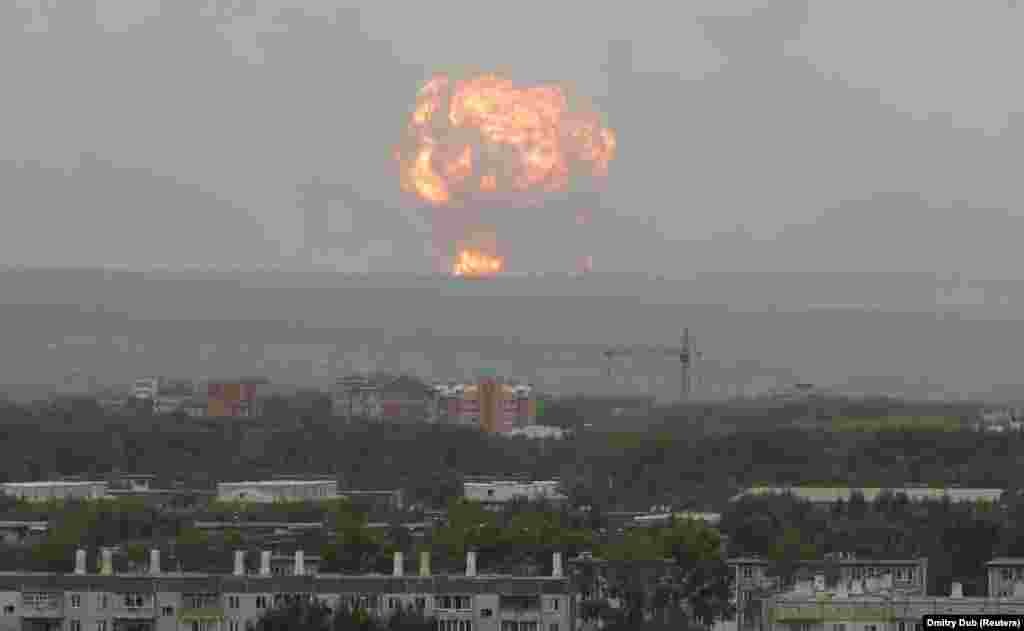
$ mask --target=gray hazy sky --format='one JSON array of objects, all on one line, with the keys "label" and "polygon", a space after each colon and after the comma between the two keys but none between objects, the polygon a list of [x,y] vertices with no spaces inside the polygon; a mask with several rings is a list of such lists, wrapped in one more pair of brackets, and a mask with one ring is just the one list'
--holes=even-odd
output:
[{"label": "gray hazy sky", "polygon": [[[458,66],[505,67],[522,79],[564,79],[602,105],[621,142],[603,203],[610,227],[595,235],[598,269],[790,269],[810,265],[816,269],[958,269],[984,276],[1017,275],[1015,235],[1024,224],[1020,177],[1024,99],[1018,72],[1024,53],[1024,10],[1005,0],[861,0],[857,2],[699,1],[669,3],[522,2],[367,2],[363,7],[327,0],[17,0],[0,4],[0,205],[0,262],[44,265],[285,263],[302,250],[304,223],[295,188],[315,176],[350,189],[330,206],[329,230],[347,234],[330,260],[345,270],[375,269],[422,247],[427,238],[422,217],[402,203],[390,154],[419,84],[430,72]],[[604,71],[609,40],[633,40],[636,75],[610,82]]]}]

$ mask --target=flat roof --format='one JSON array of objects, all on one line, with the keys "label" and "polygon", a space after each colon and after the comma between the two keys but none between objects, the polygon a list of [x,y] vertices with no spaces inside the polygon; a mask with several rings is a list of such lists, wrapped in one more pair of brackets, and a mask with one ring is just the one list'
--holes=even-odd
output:
[{"label": "flat roof", "polygon": [[[873,559],[869,558],[837,559],[833,561],[828,561],[821,559],[815,559],[803,561],[799,561],[797,565],[805,565],[810,566],[819,565],[823,565],[827,563],[835,563],[841,565],[859,565],[864,564],[887,565],[902,565],[917,564],[928,559],[923,558],[891,559]],[[737,557],[727,559],[727,564],[753,564],[768,565],[770,560],[760,557]]]},{"label": "flat roof", "polygon": [[35,482],[16,482],[0,483],[0,487],[7,488],[38,488],[60,486],[76,486],[99,485],[106,485],[107,481],[37,481]]},{"label": "flat roof", "polygon": [[866,501],[872,501],[887,491],[895,495],[905,494],[908,499],[933,499],[940,500],[947,496],[954,501],[985,499],[994,500],[1000,499],[1005,490],[992,488],[948,488],[894,487],[818,487],[780,486],[778,487],[751,487],[734,496],[730,501],[737,501],[743,497],[770,495],[792,494],[794,497],[812,502],[834,502],[841,499],[847,502],[856,491],[863,495]]},{"label": "flat roof", "polygon": [[478,486],[480,487],[501,485],[510,486],[548,485],[556,485],[560,483],[557,481],[517,481],[501,480],[503,481],[479,482],[463,482],[464,486]]},{"label": "flat roof", "polygon": [[285,486],[291,486],[302,485],[309,486],[329,484],[337,484],[336,480],[265,480],[263,481],[222,482],[218,482],[218,486],[255,486],[262,487]]},{"label": "flat roof", "polygon": [[1000,566],[1004,565],[1019,566],[1024,565],[1024,557],[997,557],[986,563],[986,566]]}]

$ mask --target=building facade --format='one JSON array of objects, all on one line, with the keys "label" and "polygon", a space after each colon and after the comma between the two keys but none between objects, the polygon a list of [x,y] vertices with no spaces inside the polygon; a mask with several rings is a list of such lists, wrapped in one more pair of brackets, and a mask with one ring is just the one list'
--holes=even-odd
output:
[{"label": "building facade", "polygon": [[78,551],[75,574],[31,573],[0,573],[0,631],[31,629],[80,631],[243,631],[249,623],[254,623],[269,609],[295,599],[323,601],[332,607],[359,605],[375,616],[386,617],[403,610],[416,610],[435,619],[441,631],[572,631],[574,619],[570,583],[561,574],[561,560],[555,562],[556,573],[549,577],[477,576],[475,555],[470,552],[465,575],[435,575],[430,572],[429,558],[421,558],[419,575],[406,577],[404,557],[397,552],[392,575],[352,576],[307,573],[302,553],[296,553],[289,571],[273,575],[270,552],[262,552],[259,573],[247,574],[243,552],[236,553],[233,574],[161,573],[159,551],[153,551],[148,574],[115,575],[108,566],[97,575],[85,573],[85,553]]},{"label": "building facade", "polygon": [[238,501],[260,503],[266,503],[294,501],[317,501],[335,499],[339,497],[337,480],[284,480],[229,482],[217,483],[217,501]]},{"label": "building facade", "polygon": [[[892,593],[908,596],[925,596],[928,578],[926,558],[912,559],[869,559],[846,557],[829,560],[808,561],[800,564],[797,570],[799,574],[812,574],[821,589],[828,580],[834,585],[842,586],[849,592],[857,590],[856,586],[877,581],[888,585],[887,589]],[[777,577],[769,576],[769,561],[759,557],[736,557],[728,560],[728,565],[734,574],[733,589],[733,601],[737,608],[736,622],[739,629],[759,629],[763,627],[763,603],[790,588],[790,585],[783,585]]]},{"label": "building facade", "polygon": [[349,376],[337,380],[332,392],[332,407],[334,415],[349,418],[362,418],[374,421],[405,422],[433,422],[436,412],[435,397],[433,391],[420,380],[410,377],[381,377]]},{"label": "building facade", "polygon": [[968,615],[986,614],[1024,616],[1024,583],[1018,591],[1005,596],[964,597],[960,583],[954,583],[948,596],[909,595],[882,588],[876,590],[861,587],[854,591],[839,590],[827,591],[810,584],[804,584],[794,592],[773,596],[764,602],[762,631],[923,631],[922,618],[926,615],[943,615],[953,617]]},{"label": "building facade", "polygon": [[535,500],[562,501],[568,498],[560,492],[560,483],[556,481],[533,481],[529,482],[511,481],[493,481],[489,482],[465,482],[463,486],[465,499],[482,503],[488,508],[499,509],[502,505],[518,499]]},{"label": "building facade", "polygon": [[207,385],[207,417],[248,417],[254,414],[258,384],[245,382],[212,382]]},{"label": "building facade", "polygon": [[508,433],[536,424],[537,412],[537,399],[532,386],[505,384],[494,378],[484,378],[473,384],[459,384],[439,385],[434,387],[440,421],[458,425],[478,427],[485,431],[495,433]]},{"label": "building facade", "polygon": [[108,484],[104,481],[42,481],[38,482],[16,482],[0,484],[0,489],[4,494],[14,496],[27,501],[75,500],[95,500],[107,497]]}]

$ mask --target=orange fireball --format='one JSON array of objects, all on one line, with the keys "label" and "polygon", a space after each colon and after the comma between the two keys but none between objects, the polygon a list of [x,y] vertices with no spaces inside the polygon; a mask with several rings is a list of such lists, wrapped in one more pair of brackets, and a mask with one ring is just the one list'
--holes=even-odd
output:
[{"label": "orange fireball", "polygon": [[456,276],[473,277],[483,277],[501,273],[504,269],[504,258],[487,254],[477,250],[465,249],[460,251],[452,268],[452,274]]},{"label": "orange fireball", "polygon": [[421,89],[408,123],[406,142],[396,151],[403,189],[435,205],[497,193],[540,193],[566,190],[574,176],[604,177],[617,148],[614,132],[602,126],[596,112],[571,110],[565,89],[556,85],[520,86],[498,75],[486,74],[458,80],[445,75],[436,75]]}]

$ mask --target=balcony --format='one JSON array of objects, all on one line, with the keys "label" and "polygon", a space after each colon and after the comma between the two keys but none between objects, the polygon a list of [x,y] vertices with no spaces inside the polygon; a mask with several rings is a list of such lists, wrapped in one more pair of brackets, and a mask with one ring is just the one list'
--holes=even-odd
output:
[{"label": "balcony", "polygon": [[178,609],[177,616],[180,621],[205,621],[223,620],[225,617],[225,609],[221,606],[187,607],[183,606]]},{"label": "balcony", "polygon": [[64,600],[62,594],[31,594],[27,593],[22,595],[20,606],[22,618],[61,618],[64,614]]},{"label": "balcony", "polygon": [[155,599],[152,595],[133,593],[114,594],[109,603],[109,610],[112,617],[119,619],[134,620],[152,619],[157,617],[157,609]]}]

